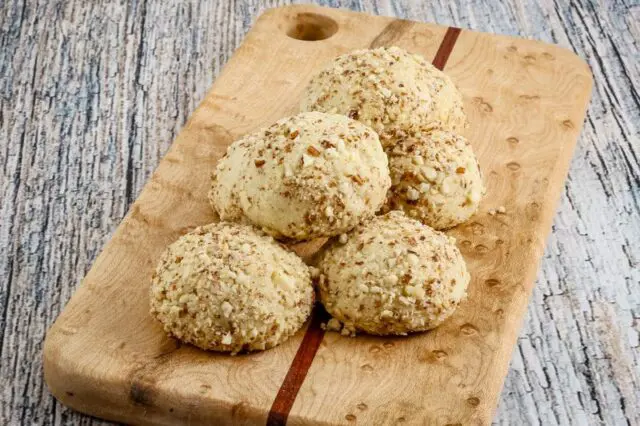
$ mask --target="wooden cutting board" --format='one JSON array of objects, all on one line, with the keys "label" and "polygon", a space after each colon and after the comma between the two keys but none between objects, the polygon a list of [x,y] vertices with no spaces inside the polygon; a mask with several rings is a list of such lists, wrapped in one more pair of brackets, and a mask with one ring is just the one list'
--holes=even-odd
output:
[{"label": "wooden cutting board", "polygon": [[[293,6],[271,10],[262,15],[183,129],[123,221],[48,334],[44,348],[45,377],[52,393],[65,405],[99,417],[139,424],[357,424],[490,424],[526,307],[591,91],[592,77],[587,65],[570,51],[548,44],[433,25],[310,6]],[[349,339],[320,329],[323,314],[317,310],[309,326],[280,347],[261,353],[233,357],[201,351],[168,338],[148,313],[148,289],[150,274],[165,246],[193,227],[216,220],[206,199],[210,173],[228,144],[241,135],[296,112],[300,95],[311,75],[335,56],[355,49],[394,45],[422,55],[449,74],[463,93],[471,125],[468,134],[484,171],[488,192],[479,212],[467,223],[452,231],[473,275],[468,299],[451,319],[436,330],[404,338],[382,338],[363,335]],[[506,207],[506,214],[488,215],[489,208]],[[309,255],[314,247],[305,246],[298,249]]]}]

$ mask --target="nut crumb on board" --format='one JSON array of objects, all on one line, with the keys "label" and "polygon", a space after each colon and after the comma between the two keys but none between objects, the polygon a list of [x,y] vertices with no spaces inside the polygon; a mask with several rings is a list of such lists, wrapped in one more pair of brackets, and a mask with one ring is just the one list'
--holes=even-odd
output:
[{"label": "nut crumb on board", "polygon": [[347,325],[349,324],[344,324],[335,318],[331,318],[327,323],[321,323],[321,329],[328,331],[334,331],[341,334],[342,336],[353,337],[356,335],[356,331],[354,327]]},{"label": "nut crumb on board", "polygon": [[497,214],[506,214],[506,208],[502,205],[497,208],[492,208],[488,210],[488,214],[492,216],[496,215]]}]

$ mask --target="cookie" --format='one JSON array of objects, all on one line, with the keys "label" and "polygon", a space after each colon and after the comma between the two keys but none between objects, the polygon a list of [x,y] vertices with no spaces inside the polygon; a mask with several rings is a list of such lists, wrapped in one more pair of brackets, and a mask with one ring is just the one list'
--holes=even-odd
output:
[{"label": "cookie", "polygon": [[471,146],[466,138],[443,129],[423,126],[411,129],[396,139],[395,145],[387,148],[392,185],[383,212],[399,209],[405,211],[410,216],[436,229],[450,228],[466,221],[477,211],[485,190],[478,162]]},{"label": "cookie", "polygon": [[217,165],[213,178],[209,199],[222,220],[251,223],[277,238],[302,241],[320,237],[328,237],[347,232],[363,220],[373,216],[383,205],[390,182],[387,158],[375,132],[363,124],[341,115],[310,112],[282,119],[269,127],[246,136],[232,144]]},{"label": "cookie", "polygon": [[416,125],[422,125],[437,121],[445,128],[454,131],[462,131],[467,125],[467,119],[463,109],[462,96],[450,78],[420,56],[411,54],[397,47],[384,47],[370,50],[358,50],[338,57],[326,68],[312,78],[306,89],[301,102],[301,111],[319,111],[346,115],[371,127],[378,133],[384,146],[393,144],[395,133]]},{"label": "cookie", "polygon": [[300,329],[310,314],[314,300],[314,294],[308,267],[294,254],[284,248],[272,238],[246,225],[221,222],[200,227],[181,237],[166,249],[153,275],[150,290],[151,314],[162,323],[166,332],[185,342],[207,350],[235,353],[268,349],[282,343]]},{"label": "cookie", "polygon": [[449,317],[465,297],[470,277],[463,258],[456,246],[454,239],[419,222],[406,216],[403,212],[395,211],[377,217],[355,228],[342,242],[334,240],[324,253],[318,265],[321,272],[319,283],[320,298],[327,311],[336,319],[345,324],[343,330],[360,331],[377,335],[399,335],[432,329]]}]

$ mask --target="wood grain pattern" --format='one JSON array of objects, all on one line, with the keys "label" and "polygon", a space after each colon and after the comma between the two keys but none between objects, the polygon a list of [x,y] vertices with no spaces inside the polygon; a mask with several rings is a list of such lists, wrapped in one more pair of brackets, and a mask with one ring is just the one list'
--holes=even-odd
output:
[{"label": "wood grain pattern", "polygon": [[316,304],[306,331],[295,356],[279,390],[275,397],[267,419],[267,425],[272,426],[286,424],[289,414],[316,354],[318,349],[324,338],[325,330],[321,327],[330,319],[330,315],[325,311],[321,304]]},{"label": "wood grain pattern", "polygon": [[[105,418],[144,424],[186,422],[197,424],[288,420],[292,424],[328,423],[338,424],[359,419],[368,425],[400,421],[412,424],[490,423],[533,283],[548,231],[591,90],[591,77],[587,66],[571,52],[546,44],[404,21],[309,6],[272,9],[259,18],[173,144],[75,294],[47,335],[44,351],[44,376],[53,394],[67,406]],[[434,331],[404,339],[326,337],[312,363],[313,346],[298,349],[304,341],[302,332],[278,348],[262,353],[237,357],[204,353],[170,340],[148,314],[148,279],[159,256],[169,242],[189,229],[215,220],[206,198],[210,171],[229,143],[238,136],[297,110],[300,93],[317,68],[340,53],[381,43],[394,44],[443,64],[464,95],[472,126],[469,135],[487,175],[488,198],[470,224],[454,229],[472,276],[469,299],[448,322]],[[285,392],[289,399],[271,403],[289,381],[301,388],[296,396]],[[511,137],[536,141],[515,149],[504,149],[503,141]],[[509,213],[491,219],[485,209],[505,205]],[[335,26],[339,29],[330,39],[307,41],[327,34],[319,25]],[[307,374],[289,368],[301,359],[311,364]],[[368,406],[355,416],[356,406]],[[301,34],[302,41],[286,34]]]},{"label": "wood grain pattern", "polygon": [[[0,252],[9,254],[0,258],[0,381],[4,384],[0,398],[0,424],[103,424],[58,404],[43,387],[41,354],[43,334],[61,310],[186,119],[256,18],[265,8],[289,2],[265,0],[236,2],[158,1],[84,3],[76,0],[47,2],[6,1],[0,15],[0,162],[3,166],[0,191]],[[588,61],[597,81],[589,114],[570,172],[508,376],[495,420],[496,424],[632,424],[640,422],[638,404],[640,354],[638,350],[640,300],[638,291],[640,230],[638,194],[640,167],[638,163],[640,108],[638,54],[640,7],[631,0],[614,2],[529,0],[462,2],[416,2],[400,0],[328,0],[321,3],[387,15],[539,39],[571,48]]]},{"label": "wood grain pattern", "polygon": [[[534,42],[462,31],[445,69],[464,94],[471,126],[468,133],[485,174],[488,192],[480,213],[451,232],[458,240],[472,275],[469,298],[449,321],[430,333],[412,336],[409,343],[402,339],[385,339],[363,336],[353,340],[327,335],[290,414],[303,419],[320,417],[333,424],[358,420],[366,424],[490,424],[503,378],[534,281],[538,265],[578,132],[578,124],[582,121],[591,82],[590,73],[580,59],[557,47]],[[487,210],[506,206],[507,215],[490,216]],[[400,46],[412,49],[412,38],[396,40]],[[520,141],[517,147],[510,146],[514,138]],[[326,406],[336,408],[324,413]]]},{"label": "wood grain pattern", "polygon": [[[267,425],[285,424],[302,385],[325,334],[322,324],[326,324],[331,316],[323,309],[322,305],[317,304],[316,308],[312,314],[310,322],[300,346],[271,408],[267,421]],[[393,20],[383,30],[368,46],[372,48],[383,46],[392,46],[414,24],[410,21],[402,20]],[[437,69],[443,70],[459,35],[461,29],[449,27],[445,33],[432,63]],[[309,255],[312,259],[313,254]]]}]

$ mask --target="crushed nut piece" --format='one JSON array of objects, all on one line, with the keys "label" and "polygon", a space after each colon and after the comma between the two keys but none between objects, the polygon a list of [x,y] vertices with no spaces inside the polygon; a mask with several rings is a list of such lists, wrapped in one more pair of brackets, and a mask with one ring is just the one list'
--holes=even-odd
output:
[{"label": "crushed nut piece", "polygon": [[340,331],[342,327],[342,325],[340,321],[335,318],[332,318],[328,321],[327,326],[327,330],[334,331]]},{"label": "crushed nut piece", "polygon": [[410,187],[408,188],[407,189],[407,199],[410,200],[415,200],[419,199],[420,195],[420,192],[415,189],[416,188]]},{"label": "crushed nut piece", "polygon": [[320,156],[321,153],[315,147],[311,146],[310,145],[307,149],[307,153],[312,156],[316,157]]},{"label": "crushed nut piece", "polygon": [[384,283],[389,286],[393,286],[397,284],[398,280],[398,278],[397,276],[392,274],[393,275],[387,275],[384,279]]},{"label": "crushed nut piece", "polygon": [[227,301],[224,301],[221,306],[223,313],[223,314],[225,318],[229,318],[230,315],[233,309],[232,305]]},{"label": "crushed nut piece", "polygon": [[358,184],[358,185],[362,185],[364,182],[364,181],[361,176],[357,175],[351,175],[350,177],[352,181]]},{"label": "crushed nut piece", "polygon": [[327,206],[325,209],[325,215],[328,217],[333,217],[334,213],[333,208],[331,206]]},{"label": "crushed nut piece", "polygon": [[226,333],[221,340],[221,343],[224,345],[231,345],[233,341],[232,335],[230,333]]},{"label": "crushed nut piece", "polygon": [[312,266],[309,266],[309,271],[312,279],[316,279],[319,278],[320,274],[320,269]]}]

